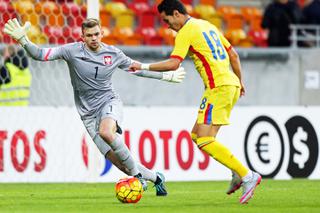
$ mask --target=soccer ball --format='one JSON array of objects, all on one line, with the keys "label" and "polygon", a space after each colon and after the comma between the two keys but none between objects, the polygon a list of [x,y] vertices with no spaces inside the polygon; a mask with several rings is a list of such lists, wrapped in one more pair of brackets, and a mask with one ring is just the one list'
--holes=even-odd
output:
[{"label": "soccer ball", "polygon": [[134,177],[127,177],[119,180],[116,184],[115,188],[116,192],[116,196],[119,201],[123,203],[136,203],[141,199],[143,191],[143,188],[141,183],[139,179]]}]

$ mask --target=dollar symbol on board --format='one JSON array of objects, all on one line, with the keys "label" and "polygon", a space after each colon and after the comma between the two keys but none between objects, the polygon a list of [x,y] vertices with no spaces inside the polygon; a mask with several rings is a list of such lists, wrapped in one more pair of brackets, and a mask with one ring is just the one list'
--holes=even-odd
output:
[{"label": "dollar symbol on board", "polygon": [[293,157],[293,161],[297,164],[300,169],[304,168],[304,166],[309,156],[309,150],[306,144],[305,144],[308,138],[308,134],[304,130],[302,127],[298,127],[296,132],[293,137],[293,145],[296,151],[296,152]]}]

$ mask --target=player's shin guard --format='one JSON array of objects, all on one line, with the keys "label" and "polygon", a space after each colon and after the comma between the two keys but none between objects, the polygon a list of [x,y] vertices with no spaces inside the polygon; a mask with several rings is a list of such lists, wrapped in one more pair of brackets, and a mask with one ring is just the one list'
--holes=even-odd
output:
[{"label": "player's shin guard", "polygon": [[131,174],[133,176],[138,174],[139,172],[137,165],[131,154],[129,150],[119,135],[117,133],[115,140],[111,143],[109,144],[112,149],[117,157],[118,157],[130,172],[130,176]]},{"label": "player's shin guard", "polygon": [[243,177],[248,174],[248,170],[230,151],[230,150],[216,140],[215,137],[201,137],[197,139],[197,142],[198,148],[209,154],[211,156],[216,160],[230,169],[234,171],[241,177]]}]

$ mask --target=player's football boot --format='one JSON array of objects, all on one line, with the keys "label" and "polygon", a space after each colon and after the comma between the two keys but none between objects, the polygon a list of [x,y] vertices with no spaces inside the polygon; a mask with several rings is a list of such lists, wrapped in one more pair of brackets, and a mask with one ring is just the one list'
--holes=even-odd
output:
[{"label": "player's football boot", "polygon": [[141,173],[138,173],[140,174],[133,176],[139,179],[142,185],[143,189],[143,191],[146,191],[148,187],[147,182],[144,178],[143,179]]},{"label": "player's football boot", "polygon": [[168,194],[166,188],[164,184],[165,182],[165,178],[163,174],[159,172],[156,172],[157,176],[157,179],[154,186],[156,189],[156,195],[159,196],[166,196]]},{"label": "player's football boot", "polygon": [[242,204],[246,204],[253,195],[256,188],[260,183],[262,179],[262,177],[258,174],[259,173],[253,172],[252,177],[251,179],[247,181],[243,181],[242,185],[243,189],[243,193],[240,199],[240,203]]},{"label": "player's football boot", "polygon": [[242,181],[241,179],[236,173],[232,172],[232,180],[231,180],[229,188],[226,193],[229,195],[233,193],[239,189],[241,187]]}]

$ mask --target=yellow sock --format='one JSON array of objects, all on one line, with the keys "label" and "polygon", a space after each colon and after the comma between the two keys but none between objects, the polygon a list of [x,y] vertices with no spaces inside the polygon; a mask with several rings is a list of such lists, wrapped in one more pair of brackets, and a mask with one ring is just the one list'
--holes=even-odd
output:
[{"label": "yellow sock", "polygon": [[216,160],[238,174],[241,178],[248,174],[249,170],[230,152],[230,150],[216,140],[215,137],[201,137],[197,139],[197,142],[198,148],[204,151],[214,158]]},{"label": "yellow sock", "polygon": [[193,133],[191,133],[192,142],[193,140],[196,144],[197,138],[197,134]]}]

